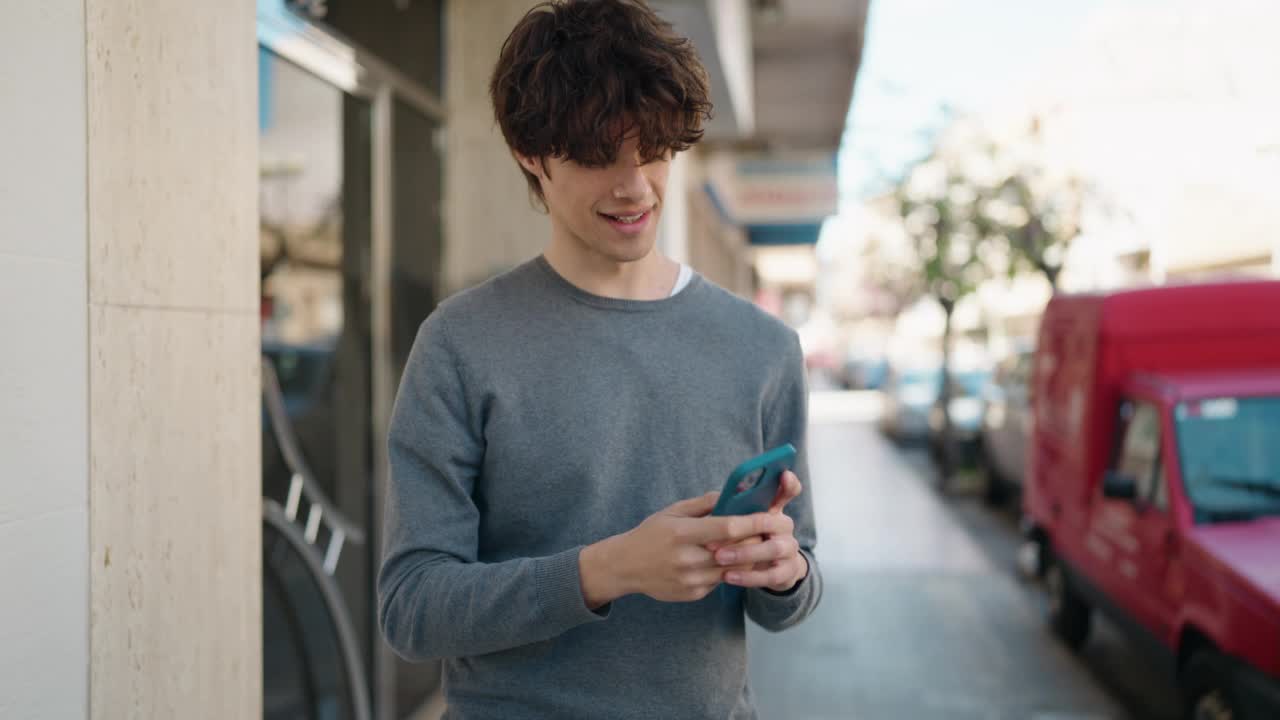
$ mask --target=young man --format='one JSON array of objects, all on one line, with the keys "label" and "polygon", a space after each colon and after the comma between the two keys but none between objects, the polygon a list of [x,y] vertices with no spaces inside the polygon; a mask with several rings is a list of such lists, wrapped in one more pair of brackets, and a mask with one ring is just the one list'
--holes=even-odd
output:
[{"label": "young man", "polygon": [[[708,516],[729,470],[762,451],[789,442],[801,450],[795,470],[805,476],[806,393],[801,352],[793,330],[656,251],[655,243],[669,161],[700,139],[709,109],[705,73],[690,45],[638,0],[567,0],[538,6],[517,25],[502,50],[490,85],[497,121],[533,193],[551,217],[552,237],[542,256],[444,302],[422,326],[400,387],[390,428],[386,553],[378,584],[381,627],[390,646],[407,659],[444,658],[447,718],[755,718],[747,677],[744,615],[773,632],[806,618],[821,598],[811,503],[797,476],[789,472],[770,512],[732,518]],[[744,590],[713,593],[723,583]]]}]

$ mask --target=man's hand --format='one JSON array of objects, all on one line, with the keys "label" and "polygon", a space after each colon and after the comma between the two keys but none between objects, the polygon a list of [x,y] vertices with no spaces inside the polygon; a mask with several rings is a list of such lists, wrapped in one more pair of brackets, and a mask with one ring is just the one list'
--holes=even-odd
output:
[{"label": "man's hand", "polygon": [[[783,508],[804,490],[795,473],[785,471],[778,492],[768,512],[785,520],[785,530],[753,538],[728,546],[713,545],[709,549],[714,552],[717,563],[726,568],[724,582],[743,587],[762,587],[777,592],[787,592],[808,575],[808,562],[799,551],[799,545],[793,534],[794,524],[790,517],[782,513]],[[750,564],[750,569],[741,567]]]},{"label": "man's hand", "polygon": [[741,541],[756,537],[791,536],[792,520],[781,512],[729,517],[709,517],[719,493],[709,494],[678,502],[652,515],[633,530],[584,548],[579,559],[584,598],[589,608],[595,609],[623,595],[639,592],[660,601],[685,602],[700,600],[722,582],[727,571],[752,573],[754,560],[749,559],[727,565],[718,562],[708,546],[727,548]]}]

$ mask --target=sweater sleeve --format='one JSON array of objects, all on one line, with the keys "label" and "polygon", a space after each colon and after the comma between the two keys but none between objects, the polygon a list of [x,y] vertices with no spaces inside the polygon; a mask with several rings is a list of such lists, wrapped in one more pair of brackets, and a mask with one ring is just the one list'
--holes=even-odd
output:
[{"label": "sweater sleeve", "polygon": [[776,447],[789,442],[797,448],[797,456],[794,471],[804,485],[802,494],[790,502],[784,511],[794,519],[794,534],[809,566],[808,575],[787,593],[775,593],[761,588],[751,588],[746,591],[745,606],[748,616],[761,627],[772,632],[782,631],[803,621],[818,606],[822,593],[822,578],[814,552],[816,540],[812,483],[808,473],[807,450],[807,394],[803,356],[797,337],[792,333],[781,378],[773,397],[767,402],[763,423],[763,432],[766,448]]},{"label": "sweater sleeve", "polygon": [[581,591],[578,561],[580,546],[550,556],[486,563],[478,561],[479,510],[473,499],[474,484],[483,462],[485,446],[478,412],[467,401],[460,358],[451,346],[441,312],[436,312],[424,323],[414,343],[394,405],[388,436],[389,476],[386,496],[383,559],[377,582],[379,621],[385,640],[401,657],[413,661],[484,654],[550,639],[574,627],[608,617],[608,607],[593,612],[586,605]]}]

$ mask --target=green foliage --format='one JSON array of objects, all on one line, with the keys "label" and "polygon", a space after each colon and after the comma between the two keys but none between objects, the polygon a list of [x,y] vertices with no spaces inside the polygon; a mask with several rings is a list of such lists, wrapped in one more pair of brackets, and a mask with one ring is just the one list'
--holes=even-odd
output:
[{"label": "green foliage", "polygon": [[1010,175],[996,190],[997,197],[1011,209],[1016,222],[1006,223],[1003,228],[1015,261],[1009,269],[1011,275],[1021,270],[1040,271],[1055,288],[1069,244],[1079,233],[1081,207],[1084,194],[1082,183],[1074,177],[1063,178],[1056,183],[1050,183],[1041,177],[1042,173],[1032,170]]},{"label": "green foliage", "polygon": [[918,258],[919,285],[913,290],[936,298],[949,313],[956,303],[991,278],[1038,270],[1055,288],[1069,244],[1079,233],[1084,185],[1073,176],[1052,173],[1026,148],[1038,149],[1038,127],[1035,123],[1019,148],[1002,147],[976,133],[957,134],[910,170],[894,191],[899,214]]}]

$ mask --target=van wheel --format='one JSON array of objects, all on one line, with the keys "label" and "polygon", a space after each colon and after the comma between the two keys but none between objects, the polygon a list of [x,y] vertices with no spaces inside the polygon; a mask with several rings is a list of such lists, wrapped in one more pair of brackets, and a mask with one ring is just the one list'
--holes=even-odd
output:
[{"label": "van wheel", "polygon": [[1184,715],[1189,720],[1239,720],[1243,717],[1240,712],[1229,683],[1230,673],[1228,660],[1214,651],[1202,650],[1192,656],[1182,674],[1184,693]]},{"label": "van wheel", "polygon": [[1067,574],[1058,559],[1050,557],[1045,579],[1049,597],[1048,621],[1050,628],[1069,649],[1076,652],[1082,647],[1090,632],[1092,610],[1088,604],[1071,585]]}]

